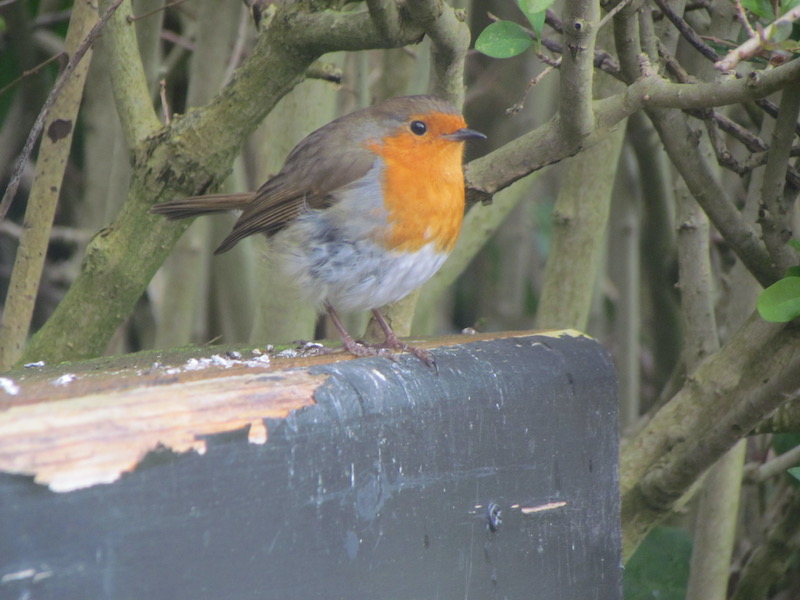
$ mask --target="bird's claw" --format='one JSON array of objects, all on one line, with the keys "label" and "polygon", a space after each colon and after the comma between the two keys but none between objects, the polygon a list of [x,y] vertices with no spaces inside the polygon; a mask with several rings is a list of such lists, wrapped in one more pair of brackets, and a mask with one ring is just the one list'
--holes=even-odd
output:
[{"label": "bird's claw", "polygon": [[397,362],[399,352],[408,352],[415,356],[438,375],[438,366],[432,353],[424,349],[409,345],[396,339],[388,340],[380,344],[372,344],[359,340],[346,340],[344,344],[345,350],[357,357],[379,356]]}]

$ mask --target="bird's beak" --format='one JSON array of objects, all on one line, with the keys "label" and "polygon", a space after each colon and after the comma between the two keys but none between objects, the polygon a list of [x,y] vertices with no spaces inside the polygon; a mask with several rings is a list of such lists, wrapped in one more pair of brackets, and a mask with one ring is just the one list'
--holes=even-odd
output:
[{"label": "bird's beak", "polygon": [[458,141],[464,141],[472,139],[486,139],[486,135],[477,131],[470,129],[466,128],[462,128],[450,134],[446,134],[441,137],[449,140]]}]

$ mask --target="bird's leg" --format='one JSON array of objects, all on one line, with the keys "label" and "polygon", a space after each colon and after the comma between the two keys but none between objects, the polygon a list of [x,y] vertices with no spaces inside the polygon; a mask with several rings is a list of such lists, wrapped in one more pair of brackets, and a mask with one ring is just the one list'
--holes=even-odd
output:
[{"label": "bird's leg", "polygon": [[387,338],[380,347],[400,350],[409,352],[413,354],[428,366],[438,371],[434,357],[429,351],[409,345],[401,341],[388,323],[377,309],[372,309],[373,315]]},{"label": "bird's leg", "polygon": [[428,366],[438,371],[436,363],[431,353],[426,350],[409,345],[399,340],[396,334],[380,313],[375,308],[372,311],[379,325],[386,336],[386,340],[381,344],[366,344],[355,340],[346,330],[334,308],[330,303],[325,302],[324,306],[330,318],[340,335],[345,349],[352,354],[359,357],[368,356],[382,356],[392,359],[393,357],[391,350],[407,351],[413,354]]},{"label": "bird's leg", "polygon": [[396,334],[388,323],[377,309],[372,309],[372,312],[375,318],[382,330],[385,336],[385,341],[382,346],[402,350],[400,351],[405,351],[408,349],[408,345],[404,342],[400,341]]},{"label": "bird's leg", "polygon": [[379,348],[358,342],[348,333],[331,303],[325,302],[324,306],[331,320],[338,331],[343,342],[344,348],[353,355],[360,357],[366,356],[385,355],[381,353]]}]

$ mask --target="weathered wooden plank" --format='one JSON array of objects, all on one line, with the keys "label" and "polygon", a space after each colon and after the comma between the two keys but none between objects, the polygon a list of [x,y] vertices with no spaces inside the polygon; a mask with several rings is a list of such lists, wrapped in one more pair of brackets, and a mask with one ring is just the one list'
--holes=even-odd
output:
[{"label": "weathered wooden plank", "polygon": [[[506,338],[436,349],[439,376],[414,358],[353,360],[289,369],[208,371],[189,386],[158,377],[119,392],[70,409],[69,397],[53,403],[46,428],[27,423],[29,432],[46,432],[22,454],[54,456],[74,443],[83,450],[60,463],[67,471],[85,462],[104,461],[114,435],[141,454],[137,440],[170,435],[182,442],[152,450],[129,472],[122,468],[117,481],[59,493],[47,487],[40,462],[0,462],[0,598],[331,599],[472,598],[621,599],[615,379],[607,356],[593,339],[559,333]],[[66,413],[105,432],[64,443],[70,427],[56,418]],[[0,457],[7,456],[9,440],[20,448],[19,432],[3,429],[0,419]],[[122,413],[101,414],[126,397]],[[44,407],[18,398],[17,408]],[[301,391],[286,399],[294,381]],[[174,399],[190,388],[189,401]]]}]

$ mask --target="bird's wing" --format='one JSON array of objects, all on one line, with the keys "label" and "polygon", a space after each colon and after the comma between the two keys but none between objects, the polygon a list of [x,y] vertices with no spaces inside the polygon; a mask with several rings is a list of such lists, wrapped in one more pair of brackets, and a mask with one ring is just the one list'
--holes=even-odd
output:
[{"label": "bird's wing", "polygon": [[364,176],[373,166],[376,156],[362,144],[347,136],[347,128],[326,126],[308,136],[290,153],[282,170],[258,189],[253,200],[247,205],[228,236],[223,240],[215,254],[225,252],[245,237],[258,233],[273,234],[279,231],[299,215],[310,209],[321,209],[331,205],[335,200],[334,191]]}]

